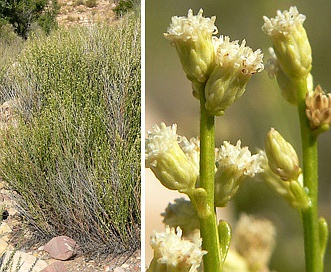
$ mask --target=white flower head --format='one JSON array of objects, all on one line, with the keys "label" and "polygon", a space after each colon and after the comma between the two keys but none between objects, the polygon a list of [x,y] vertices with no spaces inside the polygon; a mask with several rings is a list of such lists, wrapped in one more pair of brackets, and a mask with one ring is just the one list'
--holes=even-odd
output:
[{"label": "white flower head", "polygon": [[224,141],[221,147],[218,152],[216,160],[218,162],[219,166],[224,168],[231,167],[236,167],[239,172],[246,176],[253,177],[258,173],[262,172],[261,164],[263,160],[263,158],[260,153],[252,155],[248,148],[249,147],[241,147],[241,142],[242,141],[238,140],[235,146],[226,141]]},{"label": "white flower head", "polygon": [[172,41],[178,40],[185,41],[189,40],[196,41],[202,36],[210,36],[218,32],[217,28],[214,23],[215,23],[216,17],[207,18],[202,16],[204,10],[200,9],[197,15],[193,15],[192,9],[189,9],[187,17],[177,16],[173,16],[171,19],[171,23],[167,30],[168,32],[163,35],[167,38]]},{"label": "white flower head", "polygon": [[263,55],[260,49],[259,49],[254,52],[251,48],[246,46],[246,42],[244,39],[240,45],[238,41],[230,41],[230,38],[221,36],[219,38],[213,37],[213,42],[215,53],[215,66],[207,81],[205,89],[205,94],[206,102],[205,106],[209,113],[213,115],[223,115],[225,110],[243,95],[247,84],[252,75],[263,70],[264,66],[262,61]]},{"label": "white flower head", "polygon": [[251,156],[251,152],[250,152],[247,147],[241,147],[241,142],[239,139],[236,146],[232,145],[228,142],[224,142],[220,149],[217,150],[216,157],[216,163],[218,166],[215,176],[215,195],[214,193],[215,205],[218,207],[223,207],[227,205],[227,204],[237,192],[239,190],[240,186],[247,176],[253,177],[258,173],[263,172],[262,166],[263,158],[260,153]]},{"label": "white flower head", "polygon": [[260,49],[253,51],[250,47],[246,46],[246,42],[244,39],[240,45],[238,40],[234,41],[230,41],[230,37],[226,36],[225,37],[221,35],[219,38],[214,37],[213,42],[216,54],[215,59],[216,65],[223,67],[228,67],[237,71],[238,69],[242,74],[251,75],[257,72],[261,72],[264,68],[263,61],[263,55]]},{"label": "white flower head", "polygon": [[[195,272],[200,265],[202,258],[206,253],[206,251],[201,250],[202,239],[200,239],[194,243],[190,241],[182,239],[182,233],[181,229],[177,226],[177,234],[175,229],[167,226],[165,232],[155,232],[151,237],[151,245],[154,250],[154,255],[157,259],[157,262],[166,265],[166,267],[172,271],[182,271]],[[182,270],[173,270],[179,268]]]},{"label": "white flower head", "polygon": [[306,18],[306,16],[299,13],[297,7],[293,6],[295,7],[290,7],[289,11],[285,10],[282,13],[279,9],[277,12],[277,16],[274,18],[269,19],[268,17],[264,16],[263,17],[263,18],[265,22],[263,26],[262,25],[262,30],[268,35],[272,36],[280,34],[286,36],[290,34],[291,30],[299,25],[302,25]]},{"label": "white flower head", "polygon": [[180,147],[179,144],[182,138],[181,136],[177,135],[177,125],[167,126],[163,123],[161,123],[160,127],[156,125],[153,126],[153,131],[149,131],[147,136],[145,153],[146,167],[150,168],[165,187],[174,190],[178,190],[190,188],[194,186],[199,174],[196,170],[194,163],[191,160],[183,151]]},{"label": "white flower head", "polygon": [[146,144],[146,151],[145,149],[147,168],[150,165],[156,167],[157,165],[157,158],[170,149],[179,142],[179,137],[177,134],[177,125],[175,124],[167,127],[163,122],[159,125],[154,125],[152,131],[148,131],[147,135]]},{"label": "white flower head", "polygon": [[291,7],[288,12],[287,10],[282,12],[278,10],[276,17],[270,19],[264,15],[263,18],[265,22],[261,29],[272,38],[274,51],[278,60],[279,67],[286,77],[293,78],[305,78],[310,73],[312,62],[312,57],[310,44],[307,35],[306,31],[303,26],[306,17],[298,12],[297,7]]},{"label": "white flower head", "polygon": [[172,42],[176,49],[182,65],[183,70],[186,74],[187,78],[193,82],[197,82],[202,83],[206,81],[214,65],[214,50],[212,42],[212,35],[217,33],[217,28],[214,24],[217,17],[206,18],[202,16],[203,12],[201,8],[197,15],[193,15],[193,11],[190,9],[187,17],[183,17],[173,16],[171,23],[167,30],[169,32],[164,33],[164,37]]}]

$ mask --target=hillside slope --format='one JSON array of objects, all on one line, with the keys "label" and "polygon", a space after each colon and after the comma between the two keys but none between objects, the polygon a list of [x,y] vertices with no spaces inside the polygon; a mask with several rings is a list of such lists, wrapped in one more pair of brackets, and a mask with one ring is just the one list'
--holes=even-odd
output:
[{"label": "hillside slope", "polygon": [[88,24],[92,22],[111,22],[115,19],[115,15],[113,10],[116,6],[116,1],[110,0],[58,0],[60,7],[59,13],[56,19],[59,24],[62,25],[68,26],[76,24],[84,25]]}]

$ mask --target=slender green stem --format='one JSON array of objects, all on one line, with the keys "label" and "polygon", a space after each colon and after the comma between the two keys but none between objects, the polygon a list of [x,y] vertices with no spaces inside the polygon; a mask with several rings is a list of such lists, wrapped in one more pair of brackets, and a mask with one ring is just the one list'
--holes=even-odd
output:
[{"label": "slender green stem", "polygon": [[220,259],[220,250],[217,227],[217,222],[214,204],[214,187],[215,165],[215,127],[214,116],[210,116],[205,108],[204,85],[201,85],[200,92],[200,170],[200,187],[206,190],[207,194],[206,198],[205,209],[207,213],[200,217],[200,228],[202,240],[202,248],[208,252],[203,258],[205,272],[219,272],[223,271]]},{"label": "slender green stem", "polygon": [[305,102],[305,98],[307,91],[307,85],[305,80],[298,82],[298,108],[300,121],[302,145],[303,167],[304,186],[308,188],[309,192],[309,197],[311,201],[311,206],[307,209],[302,211],[302,217],[304,233],[304,240],[306,264],[306,272],[323,272],[323,258],[321,252],[319,240],[319,228],[318,221],[319,223],[318,208],[318,164],[317,143],[317,139],[310,127],[310,125],[305,113],[306,107]]}]

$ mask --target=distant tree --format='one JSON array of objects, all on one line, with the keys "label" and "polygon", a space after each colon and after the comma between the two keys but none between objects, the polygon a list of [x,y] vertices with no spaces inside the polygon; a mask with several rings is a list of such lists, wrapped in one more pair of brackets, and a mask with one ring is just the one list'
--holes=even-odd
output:
[{"label": "distant tree", "polygon": [[25,39],[26,39],[28,33],[31,28],[32,23],[36,22],[39,25],[48,33],[53,28],[56,26],[55,18],[59,7],[58,6],[57,0],[0,0],[0,18],[12,24],[17,34]]}]

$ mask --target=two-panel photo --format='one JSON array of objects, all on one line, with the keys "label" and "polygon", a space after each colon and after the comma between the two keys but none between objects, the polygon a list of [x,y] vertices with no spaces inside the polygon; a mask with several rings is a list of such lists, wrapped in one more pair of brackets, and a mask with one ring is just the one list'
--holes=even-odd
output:
[{"label": "two-panel photo", "polygon": [[330,62],[331,2],[319,0],[312,2],[295,0],[265,1],[181,0],[0,0],[0,272],[327,272],[331,272],[331,245],[329,235],[331,228],[331,81],[329,75]]}]

